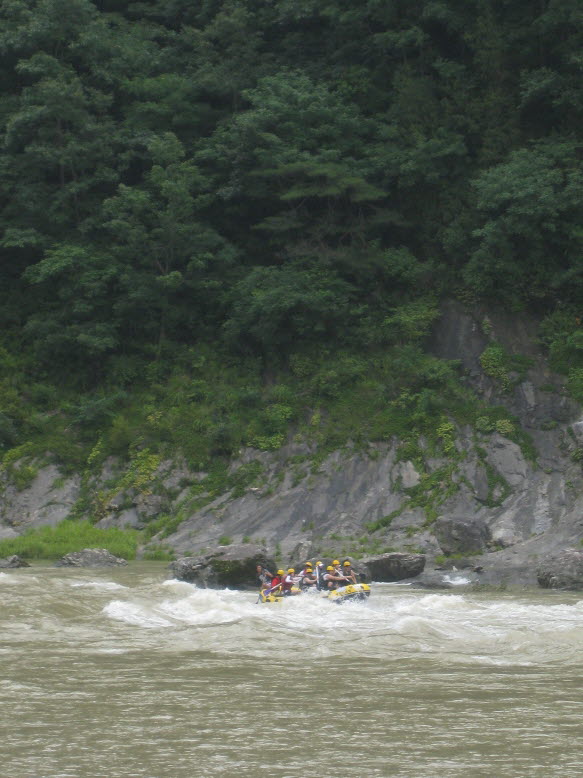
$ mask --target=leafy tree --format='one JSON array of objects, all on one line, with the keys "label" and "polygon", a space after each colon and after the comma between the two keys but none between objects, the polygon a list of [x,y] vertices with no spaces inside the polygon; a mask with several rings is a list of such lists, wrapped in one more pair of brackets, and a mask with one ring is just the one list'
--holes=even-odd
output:
[{"label": "leafy tree", "polygon": [[583,193],[583,171],[577,142],[558,138],[541,141],[512,153],[508,161],[484,172],[476,181],[479,208],[483,216],[482,226],[474,233],[478,243],[465,271],[467,280],[481,293],[517,300],[548,300],[553,295],[580,300],[581,266],[583,232],[581,228]]},{"label": "leafy tree", "polygon": [[153,163],[141,186],[120,185],[117,195],[104,202],[104,227],[112,238],[110,254],[120,268],[118,293],[113,304],[114,316],[121,320],[126,333],[134,337],[139,331],[144,339],[152,338],[157,344],[158,354],[165,339],[194,337],[217,316],[221,289],[236,255],[232,247],[198,217],[208,198],[208,182],[192,162],[186,159],[182,145],[172,133],[167,133],[150,141],[149,148]]}]

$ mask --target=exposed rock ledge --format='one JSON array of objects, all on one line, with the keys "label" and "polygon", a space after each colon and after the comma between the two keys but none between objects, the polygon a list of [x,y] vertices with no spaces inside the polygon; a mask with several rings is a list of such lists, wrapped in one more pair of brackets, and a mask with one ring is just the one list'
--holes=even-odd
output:
[{"label": "exposed rock ledge", "polygon": [[368,573],[368,579],[381,582],[395,582],[414,577],[420,574],[424,569],[426,559],[424,555],[419,554],[392,552],[373,557],[369,557],[361,560],[361,565],[365,567]]},{"label": "exposed rock ledge", "polygon": [[583,590],[583,551],[572,548],[568,548],[555,555],[548,557],[540,562],[537,572],[537,578],[539,585],[545,588],[575,590]]},{"label": "exposed rock ledge", "polygon": [[55,565],[55,567],[107,567],[127,565],[127,560],[115,556],[105,549],[84,549],[84,550],[67,554],[60,559]]},{"label": "exposed rock ledge", "polygon": [[218,588],[231,587],[236,588],[257,586],[257,580],[256,569],[257,565],[265,566],[273,573],[276,568],[275,561],[267,556],[267,551],[264,547],[253,544],[238,544],[218,548],[202,556],[181,558],[172,563],[169,568],[177,579],[197,584],[205,588]]},{"label": "exposed rock ledge", "polygon": [[9,569],[13,569],[25,567],[30,567],[29,563],[17,555],[13,555],[5,558],[0,559],[0,568]]},{"label": "exposed rock ledge", "polygon": [[[268,558],[266,548],[252,544],[238,544],[215,549],[205,555],[194,557],[183,557],[170,564],[169,569],[177,579],[197,584],[205,588],[228,587],[238,588],[257,587],[256,566],[263,565],[273,572],[276,568],[275,560]],[[354,563],[354,569],[362,579],[383,582],[392,582],[415,577],[423,571],[425,564],[425,555],[394,552],[364,559]],[[325,566],[332,560],[321,558]],[[313,559],[312,564],[317,560]]]}]

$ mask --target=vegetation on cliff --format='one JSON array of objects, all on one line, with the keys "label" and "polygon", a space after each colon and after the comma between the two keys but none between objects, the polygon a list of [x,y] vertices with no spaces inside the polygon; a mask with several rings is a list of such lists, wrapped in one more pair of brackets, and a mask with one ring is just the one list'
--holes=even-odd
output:
[{"label": "vegetation on cliff", "polygon": [[[541,332],[554,368],[565,373],[573,396],[583,401],[582,265],[583,166],[581,155],[583,17],[578,0],[505,1],[497,0],[382,0],[356,4],[338,0],[172,0],[8,0],[0,10],[0,230],[0,450],[3,470],[20,489],[33,477],[40,456],[55,458],[63,468],[90,475],[112,454],[127,459],[136,478],[145,458],[180,452],[195,469],[209,469],[244,446],[273,451],[294,434],[326,451],[345,443],[401,437],[413,447],[419,434],[452,451],[446,425],[454,420],[516,436],[520,433],[507,415],[482,409],[460,381],[456,366],[425,354],[422,346],[444,294],[534,310],[544,319]],[[483,356],[483,369],[506,389],[519,366],[494,343]],[[99,517],[94,495],[84,514]]]}]

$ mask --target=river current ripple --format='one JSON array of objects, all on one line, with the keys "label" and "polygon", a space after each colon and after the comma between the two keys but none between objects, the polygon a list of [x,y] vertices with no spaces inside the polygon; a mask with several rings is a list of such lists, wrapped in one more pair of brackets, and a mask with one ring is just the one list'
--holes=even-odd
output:
[{"label": "river current ripple", "polygon": [[293,778],[310,775],[397,778],[555,778],[580,778],[583,774],[583,600],[580,595],[549,592],[466,592],[463,586],[439,593],[412,590],[404,586],[376,585],[368,603],[331,604],[317,596],[294,599],[277,605],[258,605],[254,593],[202,590],[182,582],[168,580],[162,564],[138,563],[119,570],[65,570],[46,567],[0,572],[0,717],[3,778],[182,778],[233,776]]}]

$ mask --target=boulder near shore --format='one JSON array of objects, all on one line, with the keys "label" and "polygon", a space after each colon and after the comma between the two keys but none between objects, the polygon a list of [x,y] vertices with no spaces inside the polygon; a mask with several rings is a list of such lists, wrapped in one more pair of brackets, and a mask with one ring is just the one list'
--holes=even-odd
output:
[{"label": "boulder near shore", "polygon": [[397,552],[391,552],[376,556],[365,558],[361,560],[360,565],[366,569],[368,579],[380,582],[394,582],[399,581],[417,576],[422,573],[425,567],[426,558],[424,554],[420,554]]},{"label": "boulder near shore", "polygon": [[115,556],[105,549],[86,549],[76,552],[72,552],[63,556],[55,565],[55,567],[110,567],[128,565],[126,560]]},{"label": "boulder near shore", "polygon": [[18,555],[14,555],[1,559],[0,560],[0,569],[13,569],[26,567],[30,567],[30,564]]},{"label": "boulder near shore", "polygon": [[177,579],[197,584],[205,588],[248,588],[257,586],[257,576],[256,569],[257,565],[265,566],[273,573],[277,568],[275,561],[269,557],[265,548],[254,544],[234,544],[227,546],[219,547],[204,555],[193,557],[183,557],[170,564],[169,568]]},{"label": "boulder near shore", "polygon": [[544,588],[573,590],[579,591],[583,590],[583,550],[568,548],[556,554],[551,555],[540,561],[537,571],[538,584]]}]

